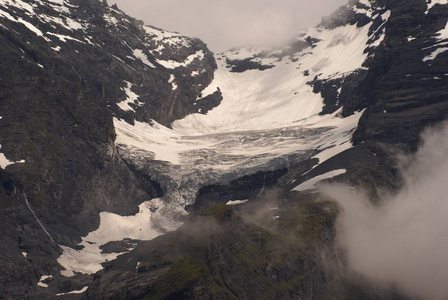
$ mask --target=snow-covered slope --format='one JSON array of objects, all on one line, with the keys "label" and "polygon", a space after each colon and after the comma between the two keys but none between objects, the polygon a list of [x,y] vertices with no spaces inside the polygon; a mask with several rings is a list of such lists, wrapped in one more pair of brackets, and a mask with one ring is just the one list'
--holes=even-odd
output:
[{"label": "snow-covered slope", "polygon": [[[223,53],[217,57],[218,65],[214,81],[202,93],[213,92],[219,88],[223,94],[224,100],[219,106],[205,115],[193,114],[182,120],[174,121],[173,128],[178,131],[189,134],[243,130],[254,130],[299,124],[305,120],[321,113],[324,105],[322,95],[313,91],[312,80],[327,80],[345,77],[360,70],[368,55],[365,50],[373,44],[379,44],[380,38],[372,42],[373,35],[369,34],[374,20],[387,21],[390,12],[386,12],[381,15],[377,14],[372,22],[359,28],[357,24],[348,24],[330,30],[323,27],[312,28],[299,33],[294,43],[310,41],[315,41],[310,45],[292,55],[287,55],[278,50],[268,54],[261,59],[256,55],[262,52],[251,49],[239,49]],[[242,72],[232,72],[232,67],[229,62],[249,60],[270,67],[264,70],[255,69]]]}]

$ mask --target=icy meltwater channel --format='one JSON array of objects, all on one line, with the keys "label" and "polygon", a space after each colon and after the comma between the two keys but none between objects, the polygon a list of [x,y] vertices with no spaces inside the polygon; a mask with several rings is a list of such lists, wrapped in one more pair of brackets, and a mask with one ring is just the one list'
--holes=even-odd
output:
[{"label": "icy meltwater channel", "polygon": [[[323,100],[307,82],[317,76],[328,79],[342,77],[361,68],[366,56],[364,49],[368,40],[368,26],[360,28],[348,25],[333,30],[313,29],[304,32],[303,36],[312,35],[320,40],[314,46],[296,54],[293,61],[287,57],[280,59],[271,58],[259,59],[262,64],[272,64],[272,68],[263,71],[249,70],[242,73],[232,73],[226,64],[226,56],[231,59],[242,58],[252,55],[250,51],[229,52],[217,57],[218,68],[215,73],[214,80],[202,93],[202,98],[214,92],[219,88],[223,96],[222,104],[205,114],[194,114],[175,122],[168,128],[155,122],[150,124],[135,121],[133,125],[119,119],[113,119],[117,137],[115,142],[123,159],[159,183],[165,192],[163,199],[154,199],[141,205],[140,213],[134,216],[124,217],[102,212],[100,229],[83,238],[80,251],[65,247],[59,261],[66,269],[63,275],[70,276],[77,272],[93,273],[101,269],[101,263],[115,258],[119,253],[106,254],[101,251],[100,247],[110,241],[119,241],[125,238],[148,240],[180,226],[177,216],[186,214],[185,206],[194,202],[200,188],[214,184],[225,184],[246,175],[286,168],[293,162],[317,157],[320,163],[341,152],[352,147],[351,138],[361,115],[361,111],[346,118],[340,117],[340,110],[328,115],[319,115],[323,107]],[[131,93],[134,100],[140,96]],[[155,205],[156,209],[147,208]]]}]

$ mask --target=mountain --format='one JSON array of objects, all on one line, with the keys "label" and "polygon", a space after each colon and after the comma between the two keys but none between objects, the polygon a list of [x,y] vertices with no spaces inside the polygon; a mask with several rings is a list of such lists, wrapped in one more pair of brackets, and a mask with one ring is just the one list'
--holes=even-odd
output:
[{"label": "mountain", "polygon": [[397,168],[397,152],[411,153],[417,150],[422,130],[447,118],[448,110],[446,83],[448,6],[446,1],[406,0],[352,0],[317,26],[297,33],[288,44],[272,49],[241,48],[214,55],[202,41],[143,24],[114,7],[96,0],[0,0],[0,103],[1,253],[0,293],[6,299],[254,299],[407,299],[397,291],[381,288],[350,274],[343,254],[335,244],[338,207],[313,189],[318,181],[341,182],[366,192],[374,203],[383,191],[397,191],[404,182]]}]

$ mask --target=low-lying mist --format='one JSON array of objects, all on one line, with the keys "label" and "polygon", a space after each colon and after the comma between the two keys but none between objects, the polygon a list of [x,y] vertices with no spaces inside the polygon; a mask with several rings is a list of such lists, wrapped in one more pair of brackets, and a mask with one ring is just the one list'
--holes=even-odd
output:
[{"label": "low-lying mist", "polygon": [[417,299],[440,300],[448,299],[448,122],[438,127],[426,130],[422,136],[422,141],[419,151],[411,157],[400,158],[400,167],[404,180],[404,185],[397,195],[383,197],[380,206],[372,205],[362,193],[354,193],[346,188],[334,186],[324,187],[324,193],[337,201],[343,209],[337,223],[339,246],[346,251],[349,266],[356,272],[375,282],[389,286],[393,286],[409,296]]}]

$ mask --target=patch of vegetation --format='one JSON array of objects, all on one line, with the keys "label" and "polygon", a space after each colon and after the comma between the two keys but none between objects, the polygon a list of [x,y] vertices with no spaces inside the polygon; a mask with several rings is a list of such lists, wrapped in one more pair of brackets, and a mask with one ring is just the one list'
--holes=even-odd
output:
[{"label": "patch of vegetation", "polygon": [[333,228],[337,213],[336,209],[333,205],[328,202],[309,202],[303,204],[301,209],[302,211],[300,236],[303,242],[307,245],[318,241],[323,233],[330,228]]},{"label": "patch of vegetation", "polygon": [[185,257],[174,264],[168,272],[152,283],[148,290],[147,290],[143,299],[160,300],[164,299],[167,300],[184,299],[188,298],[191,289],[198,280],[200,280],[203,275],[204,270],[204,266],[196,262],[190,257]]},{"label": "patch of vegetation", "polygon": [[230,219],[233,214],[233,210],[232,207],[224,204],[218,204],[207,208],[198,212],[197,215],[203,217],[207,217],[212,218],[216,220],[220,223]]},{"label": "patch of vegetation", "polygon": [[[178,253],[174,256],[167,255],[160,258],[173,264],[169,271],[150,283],[146,288],[144,299],[184,299],[200,297],[202,291],[207,290],[206,294],[215,299],[236,299],[242,297],[289,299],[294,298],[301,289],[308,284],[319,270],[315,263],[305,263],[306,260],[313,259],[313,254],[323,237],[334,224],[337,208],[329,202],[316,202],[307,200],[285,206],[280,205],[274,212],[270,210],[261,218],[254,218],[250,211],[243,211],[224,205],[215,205],[198,212],[177,232],[172,234],[164,249]],[[280,218],[273,219],[271,215],[276,215]]]},{"label": "patch of vegetation", "polygon": [[308,271],[302,274],[297,275],[290,279],[286,281],[281,282],[277,285],[268,290],[260,299],[277,299],[284,298],[296,289],[299,288],[303,280],[307,278],[314,270],[308,270]]},{"label": "patch of vegetation", "polygon": [[268,264],[268,257],[269,249],[273,248],[271,244],[273,240],[272,235],[265,231],[261,230],[256,230],[252,228],[245,228],[241,235],[245,239],[241,239],[240,243],[234,247],[230,249],[229,253],[233,267],[237,268],[241,274],[247,274],[263,270]]}]

